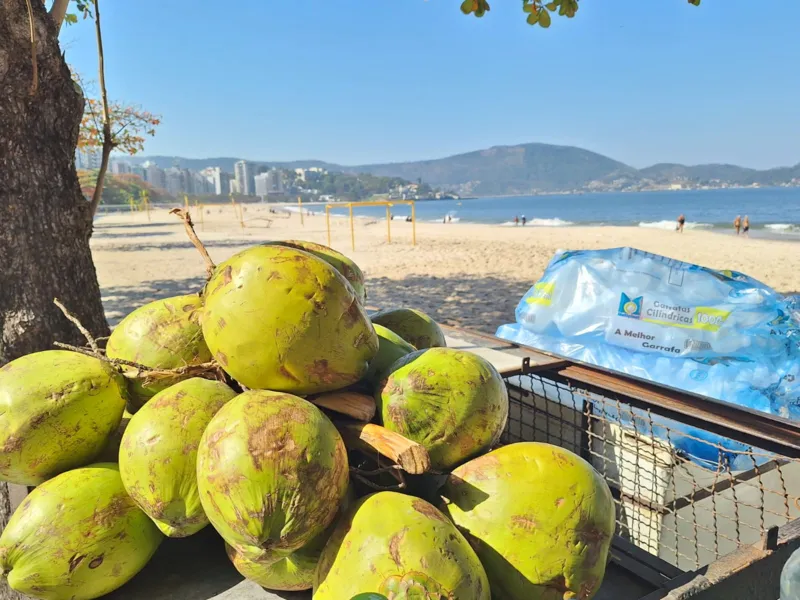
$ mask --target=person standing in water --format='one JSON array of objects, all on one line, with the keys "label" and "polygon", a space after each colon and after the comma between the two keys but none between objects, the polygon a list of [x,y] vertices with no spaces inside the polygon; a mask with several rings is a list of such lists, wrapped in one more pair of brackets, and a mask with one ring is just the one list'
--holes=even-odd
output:
[{"label": "person standing in water", "polygon": [[742,231],[744,236],[749,237],[749,233],[750,225],[749,216],[745,215],[742,225]]},{"label": "person standing in water", "polygon": [[522,215],[521,220],[523,226],[525,226],[527,221],[527,220],[525,216],[526,215]]},{"label": "person standing in water", "polygon": [[515,215],[514,220],[514,225],[517,226],[519,225],[519,217]]},{"label": "person standing in water", "polygon": [[684,229],[686,219],[684,215],[682,214],[678,217],[677,222],[678,224],[675,230],[682,234]]},{"label": "person standing in water", "polygon": [[741,225],[741,219],[739,215],[738,214],[734,221],[734,226],[736,233],[737,237],[740,233]]}]

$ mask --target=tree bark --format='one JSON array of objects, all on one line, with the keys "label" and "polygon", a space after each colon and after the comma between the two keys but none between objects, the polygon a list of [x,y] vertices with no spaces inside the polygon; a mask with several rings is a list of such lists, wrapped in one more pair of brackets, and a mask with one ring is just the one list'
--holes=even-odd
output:
[{"label": "tree bark", "polygon": [[[0,365],[26,354],[52,348],[55,340],[80,345],[84,343],[80,334],[52,302],[57,296],[95,336],[107,335],[108,329],[100,299],[100,292],[89,246],[92,224],[89,204],[82,196],[74,164],[74,156],[84,100],[81,93],[73,83],[58,44],[58,29],[41,1],[30,2],[31,14],[26,0],[0,0],[0,166]],[[11,506],[8,486],[0,481],[0,528],[4,528],[10,516]],[[33,22],[38,85],[34,86],[30,18]],[[0,600],[22,598],[2,583],[0,587]]]},{"label": "tree bark", "polygon": [[92,224],[89,202],[82,197],[74,163],[74,156],[84,101],[81,93],[73,82],[58,45],[57,28],[40,1],[32,3],[37,45],[38,90],[31,95],[32,67],[28,11],[25,0],[0,0],[0,180],[0,365],[25,354],[50,348],[55,340],[83,345],[81,335],[52,302],[57,296],[95,336],[107,335],[108,329],[100,299],[100,292],[89,246]]}]

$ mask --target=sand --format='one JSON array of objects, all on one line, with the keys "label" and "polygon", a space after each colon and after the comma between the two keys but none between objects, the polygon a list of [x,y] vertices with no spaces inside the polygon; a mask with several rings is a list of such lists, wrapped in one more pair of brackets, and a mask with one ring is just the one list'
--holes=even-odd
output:
[{"label": "sand", "polygon": [[[408,306],[422,309],[444,324],[464,326],[492,334],[501,323],[513,322],[515,306],[528,288],[536,281],[557,249],[585,249],[630,246],[713,268],[737,270],[748,274],[784,293],[800,292],[800,247],[796,242],[740,238],[701,231],[676,232],[630,227],[507,227],[486,225],[418,223],[416,229],[416,245],[412,245],[412,224],[392,220],[391,243],[387,242],[386,220],[357,219],[354,229],[356,250],[351,249],[351,232],[347,219],[332,218],[332,246],[355,260],[367,276],[368,304],[373,307]],[[182,223],[163,208],[146,213],[121,213],[97,218],[92,248],[107,315],[112,326],[135,307],[154,299],[197,291],[204,282],[204,262],[186,237]],[[325,215],[305,216],[301,225],[299,214],[269,214],[267,207],[249,206],[243,214],[246,225],[243,229],[231,206],[205,207],[202,218],[193,210],[198,232],[214,260],[219,263],[247,246],[271,239],[302,239],[328,244]]]}]

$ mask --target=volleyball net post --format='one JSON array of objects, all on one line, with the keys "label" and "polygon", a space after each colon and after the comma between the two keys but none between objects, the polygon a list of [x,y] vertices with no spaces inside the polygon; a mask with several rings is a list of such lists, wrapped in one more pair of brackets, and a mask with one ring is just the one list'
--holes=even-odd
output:
[{"label": "volleyball net post", "polygon": [[332,245],[330,210],[337,208],[347,208],[350,223],[351,245],[351,249],[355,252],[355,245],[354,208],[383,206],[386,207],[387,233],[387,243],[391,243],[391,208],[396,205],[406,205],[411,207],[412,239],[412,245],[416,246],[416,218],[415,201],[397,200],[399,201],[372,201],[352,203],[331,203],[325,205],[327,236],[328,246]]}]

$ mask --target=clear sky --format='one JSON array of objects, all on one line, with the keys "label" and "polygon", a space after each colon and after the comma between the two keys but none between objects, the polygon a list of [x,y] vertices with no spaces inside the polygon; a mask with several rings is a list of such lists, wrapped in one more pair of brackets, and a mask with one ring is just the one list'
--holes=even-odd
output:
[{"label": "clear sky", "polygon": [[[459,12],[460,0],[216,0],[101,0],[109,97],[135,103],[164,117],[156,137],[147,143],[146,153],[193,157],[232,156],[258,160],[318,159],[350,164],[435,158],[496,145],[539,142],[581,146],[641,168],[656,162],[728,162],[759,168],[800,163],[800,0],[756,4],[751,0],[704,0],[698,9],[681,0],[582,0],[575,19],[555,18],[549,31],[526,25],[519,0],[492,0],[492,11],[480,20]],[[65,28],[60,38],[69,62],[87,79],[96,79],[96,47],[90,21]]]}]

